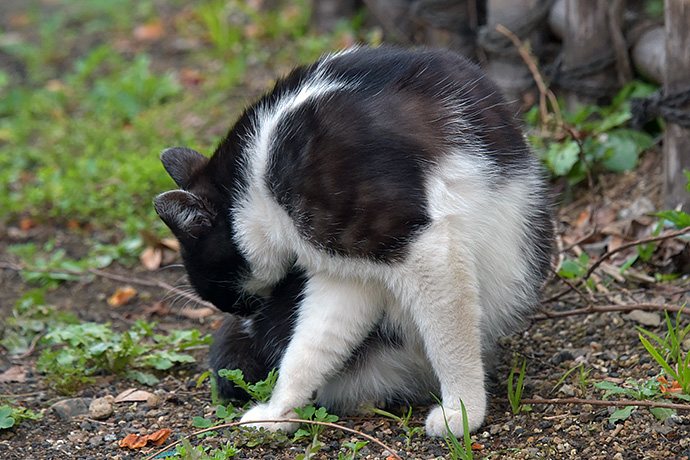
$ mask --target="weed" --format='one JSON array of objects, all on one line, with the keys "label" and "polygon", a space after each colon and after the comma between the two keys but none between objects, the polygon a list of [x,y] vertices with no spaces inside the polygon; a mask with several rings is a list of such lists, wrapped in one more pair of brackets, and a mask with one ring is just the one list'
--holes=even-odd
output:
[{"label": "weed", "polygon": [[18,257],[27,268],[20,272],[25,281],[51,289],[65,281],[74,281],[89,277],[88,269],[105,267],[116,261],[125,264],[136,260],[135,255],[142,246],[142,239],[138,237],[125,239],[116,245],[109,244],[93,243],[88,255],[80,259],[72,259],[68,257],[66,251],[61,248],[56,248],[54,240],[50,240],[40,248],[33,243],[28,243],[9,246],[6,250]]},{"label": "weed", "polygon": [[[681,311],[678,311],[675,320],[675,325],[671,320],[667,310],[665,315],[667,330],[666,336],[663,339],[657,335],[640,327],[636,327],[640,331],[639,338],[646,350],[668,374],[679,383],[684,394],[690,394],[690,353],[683,353],[681,346],[690,329],[690,324],[684,328],[680,325]],[[654,341],[656,345],[655,347],[645,336]]]},{"label": "weed", "polygon": [[0,327],[1,335],[0,344],[12,354],[21,354],[30,349],[32,343],[37,343],[40,336],[52,328],[70,324],[79,324],[79,319],[70,313],[58,312],[53,308],[45,304],[44,289],[35,289],[24,294],[16,303],[12,310],[10,317],[6,318]]},{"label": "weed", "polygon": [[369,441],[360,441],[356,442],[350,442],[342,444],[350,451],[346,454],[339,452],[338,460],[354,460],[358,457],[360,457],[359,451],[369,443]]},{"label": "weed", "polygon": [[[305,453],[297,456],[295,460],[307,460],[313,457],[324,445],[319,441],[319,437],[325,426],[314,424],[303,424],[295,433],[292,442],[304,439],[308,439],[310,443],[307,447]],[[331,423],[335,423],[339,418],[332,414],[328,414],[325,408],[321,407],[317,409],[313,405],[309,405],[302,408],[294,408],[299,419]]]},{"label": "weed", "polygon": [[[624,395],[636,400],[642,401],[647,400],[653,401],[661,398],[666,395],[690,402],[690,396],[682,394],[672,393],[665,391],[664,385],[665,379],[661,376],[655,376],[640,383],[630,380],[626,381],[625,386],[621,386],[615,383],[607,381],[598,382],[593,385],[597,388],[605,391],[603,398],[605,400],[612,395]],[[635,406],[633,401],[630,405],[624,407],[613,412],[609,419],[610,424],[620,420],[626,420],[631,414]],[[672,409],[652,407],[649,411],[658,418],[662,420],[672,414],[677,412]]]},{"label": "weed", "polygon": [[521,402],[522,395],[524,388],[524,381],[526,365],[526,359],[524,360],[515,385],[514,384],[514,377],[518,362],[517,353],[514,356],[514,363],[510,372],[507,385],[508,385],[508,397],[513,414],[516,415],[524,411],[531,411],[531,407],[523,405]]},{"label": "weed", "polygon": [[[629,129],[624,126],[632,118],[630,98],[647,96],[655,90],[653,86],[639,82],[633,82],[622,89],[614,98],[609,107],[585,106],[572,113],[563,113],[563,117],[569,128],[564,135],[560,132],[552,138],[533,134],[529,138],[545,164],[554,176],[565,177],[570,185],[574,185],[587,178],[592,171],[599,169],[617,172],[631,170],[636,166],[639,154],[653,144],[652,136],[644,132]],[[537,106],[526,115],[527,122],[536,127],[539,114]]]},{"label": "weed", "polygon": [[233,457],[242,451],[237,446],[237,445],[228,441],[218,449],[209,450],[211,448],[207,446],[205,447],[201,446],[193,447],[189,441],[185,438],[177,448],[174,454],[168,458],[178,458],[186,460],[224,460]]},{"label": "weed", "polygon": [[390,418],[397,421],[400,427],[404,431],[407,442],[407,448],[411,448],[411,442],[414,435],[423,435],[424,431],[423,427],[410,427],[409,423],[412,413],[412,407],[409,407],[408,413],[402,416],[398,416],[387,411],[381,409],[370,407],[365,407],[365,409],[376,414]]},{"label": "weed", "polygon": [[245,383],[243,373],[240,369],[230,370],[222,369],[218,371],[219,377],[228,379],[234,383],[234,385],[248,393],[252,399],[258,402],[265,402],[269,400],[277,379],[277,370],[275,369],[271,370],[267,378],[253,384]]},{"label": "weed", "polygon": [[591,382],[588,378],[592,370],[592,369],[585,371],[583,364],[578,364],[567,371],[559,380],[553,388],[552,392],[565,381],[568,376],[576,370],[579,370],[579,378],[577,382],[583,398],[586,396],[586,391],[587,387]]},{"label": "weed", "polygon": [[94,323],[71,324],[51,329],[45,337],[45,341],[49,344],[60,347],[57,351],[44,350],[37,361],[37,370],[44,372],[57,390],[69,394],[92,380],[92,375],[103,371],[122,375],[148,385],[157,384],[158,378],[147,370],[167,370],[176,364],[194,362],[194,357],[182,352],[191,346],[208,345],[212,339],[210,336],[201,336],[198,330],[173,331],[166,335],[153,333],[154,325],[138,320],[130,330],[120,333],[112,331],[110,326]]},{"label": "weed", "polygon": [[[562,262],[561,267],[558,272],[558,275],[566,279],[578,280],[586,275],[588,268],[587,266],[591,258],[584,252],[579,255],[578,260],[566,259]],[[590,288],[594,288],[594,283],[591,279],[587,279],[587,284]]]},{"label": "weed", "polygon": [[446,431],[443,435],[444,440],[449,450],[450,458],[454,460],[473,460],[472,443],[469,432],[469,424],[466,409],[461,398],[460,401],[462,414],[463,434],[463,445],[452,432],[448,424],[444,408],[439,399],[434,395],[432,395],[440,405],[442,410],[443,415],[446,428]]},{"label": "weed", "polygon": [[44,414],[40,413],[36,414],[32,410],[21,407],[12,408],[11,406],[4,404],[0,406],[0,430],[9,429],[25,420],[38,420],[42,418]]}]

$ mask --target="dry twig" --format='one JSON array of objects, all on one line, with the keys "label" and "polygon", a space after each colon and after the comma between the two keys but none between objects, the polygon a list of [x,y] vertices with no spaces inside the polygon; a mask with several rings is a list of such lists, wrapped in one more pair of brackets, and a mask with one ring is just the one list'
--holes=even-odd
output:
[{"label": "dry twig", "polygon": [[385,450],[391,453],[394,458],[398,460],[402,460],[400,456],[391,448],[378,439],[360,431],[339,425],[335,423],[296,419],[284,419],[280,420],[261,420],[229,423],[207,428],[193,433],[180,439],[160,450],[148,456],[143,460],[150,460],[161,453],[166,451],[175,446],[181,443],[183,439],[187,439],[207,432],[214,431],[219,429],[236,427],[248,424],[257,423],[302,423],[316,425],[320,425],[348,432],[364,438],[380,446]]},{"label": "dry twig", "polygon": [[572,316],[595,313],[614,312],[628,312],[636,310],[653,311],[662,311],[681,312],[690,316],[690,312],[680,306],[665,304],[656,304],[642,303],[644,304],[612,305],[588,305],[587,307],[557,312],[555,311],[542,311],[542,315],[535,315],[530,318],[533,320],[542,320]]},{"label": "dry twig", "polygon": [[[621,406],[636,406],[653,407],[666,408],[680,410],[690,411],[690,405],[671,403],[666,403],[655,401],[644,400],[640,401],[624,400],[600,400],[576,398],[563,398],[541,399],[532,399],[524,398],[519,401],[523,404],[578,404],[582,405],[586,404],[604,406],[612,406],[616,407]],[[509,402],[508,398],[498,399],[499,402]]]}]

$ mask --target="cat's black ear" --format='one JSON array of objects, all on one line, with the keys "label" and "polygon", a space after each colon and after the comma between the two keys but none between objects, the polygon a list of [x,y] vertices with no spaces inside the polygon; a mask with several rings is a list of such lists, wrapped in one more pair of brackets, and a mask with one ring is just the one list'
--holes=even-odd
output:
[{"label": "cat's black ear", "polygon": [[182,190],[173,190],[157,195],[154,199],[154,207],[158,215],[181,241],[188,241],[202,237],[204,234],[210,230],[216,217],[217,213],[211,204],[199,197],[189,192]]},{"label": "cat's black ear", "polygon": [[164,150],[160,155],[161,161],[164,167],[174,181],[180,188],[185,189],[188,187],[192,174],[197,171],[208,162],[207,158],[194,150],[182,147],[175,147]]}]

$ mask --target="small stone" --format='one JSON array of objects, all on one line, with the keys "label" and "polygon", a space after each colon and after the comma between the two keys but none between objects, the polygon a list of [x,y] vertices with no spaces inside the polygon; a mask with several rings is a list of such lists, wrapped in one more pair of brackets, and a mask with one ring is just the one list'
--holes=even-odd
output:
[{"label": "small stone", "polygon": [[655,212],[656,208],[653,202],[648,198],[644,196],[641,196],[637,198],[626,208],[619,210],[618,216],[620,220],[634,219],[642,217],[647,214]]},{"label": "small stone", "polygon": [[573,386],[568,384],[565,384],[560,387],[559,392],[560,393],[564,394],[566,396],[570,397],[574,396],[575,392],[575,390]]},{"label": "small stone", "polygon": [[159,395],[155,394],[151,394],[146,398],[146,403],[148,408],[153,409],[157,408],[161,406],[163,402],[163,398]]},{"label": "small stone", "polygon": [[658,327],[661,323],[661,317],[658,312],[649,312],[641,310],[635,310],[625,315],[628,319],[644,326],[653,327]]},{"label": "small stone", "polygon": [[104,396],[106,397],[97,398],[92,401],[89,407],[89,416],[96,420],[100,420],[108,418],[113,412],[113,406],[114,398],[111,396]]},{"label": "small stone", "polygon": [[92,402],[92,398],[73,398],[71,399],[66,399],[53,404],[51,407],[58,415],[62,420],[67,421],[78,416],[84,416],[89,414],[89,406]]}]

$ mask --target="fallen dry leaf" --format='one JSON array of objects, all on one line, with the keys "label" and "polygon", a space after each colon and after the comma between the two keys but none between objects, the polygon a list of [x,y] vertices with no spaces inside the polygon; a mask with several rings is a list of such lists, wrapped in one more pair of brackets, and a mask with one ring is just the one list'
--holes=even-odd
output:
[{"label": "fallen dry leaf", "polygon": [[186,86],[196,86],[201,83],[205,80],[203,76],[196,70],[188,68],[182,68],[179,73],[179,78],[181,83]]},{"label": "fallen dry leaf", "polygon": [[133,35],[136,40],[145,41],[150,41],[158,39],[162,37],[164,33],[163,25],[160,19],[156,19],[146,24],[136,26],[133,32]]},{"label": "fallen dry leaf", "polygon": [[126,286],[124,287],[119,287],[113,295],[107,299],[108,304],[113,307],[119,307],[128,303],[137,292],[135,289],[130,286]]},{"label": "fallen dry leaf", "polygon": [[114,400],[115,403],[128,402],[140,402],[147,401],[148,398],[155,394],[142,390],[138,390],[134,388],[129,389],[124,391],[117,395]]},{"label": "fallen dry leaf", "polygon": [[121,440],[119,444],[121,448],[139,449],[145,446],[149,441],[155,445],[162,445],[170,434],[173,432],[169,429],[161,429],[150,435],[143,436],[136,434],[130,434]]},{"label": "fallen dry leaf", "polygon": [[160,268],[163,256],[163,252],[160,248],[156,247],[149,246],[141,253],[140,259],[145,268],[150,271],[154,271]]},{"label": "fallen dry leaf", "polygon": [[35,227],[37,225],[35,220],[33,218],[29,217],[25,217],[20,220],[19,225],[20,229],[25,231]]},{"label": "fallen dry leaf", "polygon": [[1,374],[0,375],[0,383],[17,382],[21,383],[26,381],[26,374],[21,366],[12,366]]},{"label": "fallen dry leaf", "polygon": [[149,441],[150,441],[155,445],[160,445],[164,443],[168,436],[172,433],[172,429],[161,429],[150,435],[149,436]]}]

